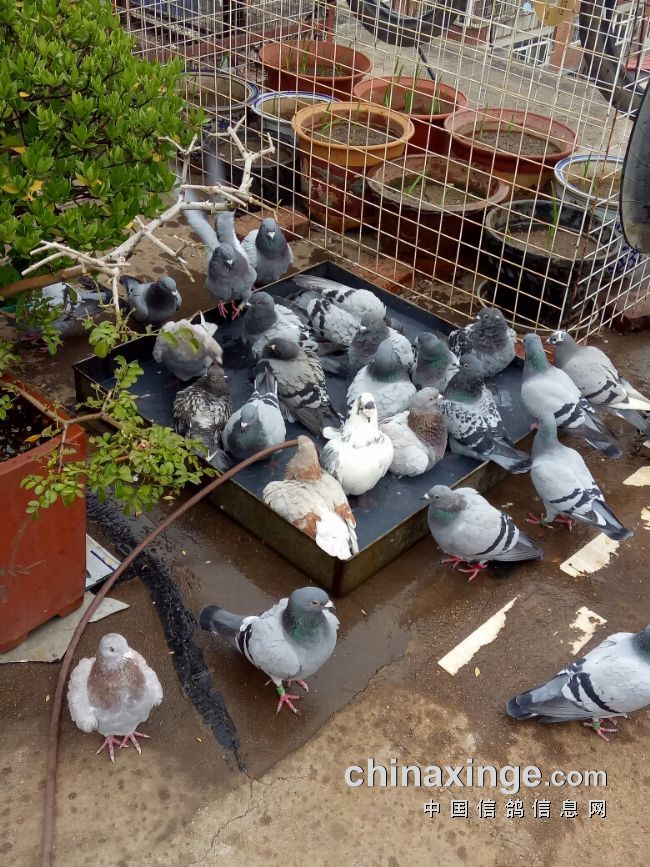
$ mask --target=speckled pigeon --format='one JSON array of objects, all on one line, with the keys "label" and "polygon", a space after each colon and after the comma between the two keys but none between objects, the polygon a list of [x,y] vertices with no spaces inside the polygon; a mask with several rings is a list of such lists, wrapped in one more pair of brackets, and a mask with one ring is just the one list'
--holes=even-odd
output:
[{"label": "speckled pigeon", "polygon": [[223,369],[220,364],[213,364],[206,374],[186,388],[178,392],[173,402],[174,429],[182,436],[199,441],[205,445],[208,458],[219,447],[221,434],[232,412],[232,405],[230,392]]},{"label": "speckled pigeon", "polygon": [[449,336],[449,349],[458,356],[469,354],[475,356],[480,365],[481,374],[487,379],[494,376],[506,368],[515,358],[516,333],[508,325],[501,311],[497,308],[484,308],[476,315],[476,321],[460,329],[451,332]]},{"label": "speckled pigeon", "polygon": [[298,274],[293,277],[293,281],[302,289],[311,291],[337,304],[360,321],[367,314],[371,314],[373,318],[383,319],[386,315],[386,308],[382,301],[370,290],[351,287],[326,278],[304,274]]}]

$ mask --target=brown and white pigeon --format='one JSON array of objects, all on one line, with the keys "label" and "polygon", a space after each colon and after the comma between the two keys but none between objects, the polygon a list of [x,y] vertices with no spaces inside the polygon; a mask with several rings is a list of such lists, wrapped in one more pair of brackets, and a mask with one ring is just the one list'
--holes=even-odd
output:
[{"label": "brown and white pigeon", "polygon": [[411,477],[418,476],[428,471],[443,458],[448,439],[446,422],[438,401],[439,393],[435,388],[425,388],[412,396],[409,409],[386,419],[380,423],[380,428],[390,439],[393,445],[394,453],[390,471],[398,477],[406,476]]},{"label": "brown and white pigeon", "polygon": [[105,739],[97,754],[107,747],[111,761],[115,762],[113,746],[126,747],[132,742],[139,754],[141,749],[137,739],[150,737],[137,731],[138,726],[147,720],[153,707],[161,703],[163,696],[162,687],[156,674],[137,651],[130,648],[125,638],[117,633],[109,633],[101,638],[95,657],[81,659],[70,676],[67,698],[71,716],[78,728],[85,732],[98,731]]}]

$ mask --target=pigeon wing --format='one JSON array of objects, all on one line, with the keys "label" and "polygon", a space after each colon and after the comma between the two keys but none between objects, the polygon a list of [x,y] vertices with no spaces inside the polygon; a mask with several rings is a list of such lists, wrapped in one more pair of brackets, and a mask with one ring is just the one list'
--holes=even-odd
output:
[{"label": "pigeon wing", "polygon": [[79,729],[85,732],[97,731],[98,723],[94,708],[90,702],[88,691],[88,678],[95,660],[94,658],[83,658],[74,669],[69,680],[67,699],[71,717]]}]

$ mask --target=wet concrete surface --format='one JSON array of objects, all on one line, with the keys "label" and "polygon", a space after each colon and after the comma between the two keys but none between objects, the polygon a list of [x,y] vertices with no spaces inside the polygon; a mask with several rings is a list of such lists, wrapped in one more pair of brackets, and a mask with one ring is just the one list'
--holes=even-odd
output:
[{"label": "wet concrete surface", "polygon": [[[558,565],[596,534],[590,528],[526,529],[545,549],[543,562],[487,572],[470,583],[440,563],[441,555],[431,539],[423,540],[336,605],[342,628],[335,655],[312,679],[299,716],[275,713],[275,693],[262,676],[212,636],[196,630],[192,637],[236,727],[238,755],[218,742],[183,691],[147,582],[134,577],[111,592],[132,607],[88,628],[78,655],[91,655],[104,631],[122,631],[160,675],[166,697],[145,726],[151,736],[139,758],[132,749],[120,751],[114,767],[105,756],[93,756],[102,739],[76,731],[64,709],[58,791],[57,865],[87,865],[294,864],[309,858],[315,865],[506,864],[606,864],[613,856],[636,864],[648,832],[642,787],[647,786],[647,710],[634,715],[609,747],[580,725],[549,726],[515,723],[503,713],[506,698],[554,674],[570,657],[569,645],[578,635],[570,626],[582,605],[608,620],[596,630],[594,642],[615,631],[639,629],[650,621],[647,582],[649,533],[640,515],[649,498],[648,488],[622,486],[623,480],[646,462],[633,431],[615,420],[613,427],[622,433],[623,459],[609,462],[587,447],[583,450],[614,511],[636,533],[603,568],[583,578],[569,578]],[[260,611],[307,581],[296,569],[209,505],[200,505],[165,532],[152,548],[178,587],[183,607],[193,615],[209,602],[248,614]],[[0,665],[0,855],[2,862],[20,867],[38,863],[46,740],[57,665]],[[479,763],[608,770],[609,785],[605,793],[584,789],[525,793],[526,819],[504,819],[507,795],[492,790],[347,788],[342,775],[348,763],[364,764],[368,756],[427,764],[463,764],[469,756]],[[68,404],[75,402],[70,363],[88,353],[83,343],[72,343],[54,359],[36,353],[24,376]],[[501,633],[453,677],[437,665],[440,658],[516,596]],[[650,347],[646,334],[624,337],[608,335],[608,350],[637,386],[648,391]],[[491,490],[489,500],[508,510],[522,528],[528,511],[539,509],[529,478],[513,476]],[[203,289],[175,273],[185,298],[182,316],[206,301]],[[166,503],[152,513],[127,522],[138,539],[174,506]],[[540,821],[529,816],[534,795],[552,799],[554,818]],[[610,816],[605,820],[585,818],[587,799],[606,796]],[[469,798],[472,819],[450,819],[449,798]],[[475,811],[480,797],[496,799],[497,819],[479,821]],[[564,797],[577,798],[582,812],[577,820],[558,818]],[[421,810],[429,797],[442,803],[442,814],[428,819]],[[110,547],[112,528],[91,526],[90,531]],[[296,258],[302,268],[314,254],[309,248]]]}]

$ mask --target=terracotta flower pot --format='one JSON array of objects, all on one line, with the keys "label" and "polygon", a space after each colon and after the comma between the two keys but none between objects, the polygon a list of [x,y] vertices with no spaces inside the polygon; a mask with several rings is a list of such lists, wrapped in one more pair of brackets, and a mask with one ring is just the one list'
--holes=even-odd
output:
[{"label": "terracotta flower pot", "polygon": [[[428,155],[411,155],[402,160],[379,165],[369,171],[367,183],[370,197],[380,214],[379,241],[382,252],[412,264],[430,263],[434,276],[449,278],[457,267],[473,268],[477,259],[482,226],[487,210],[509,197],[509,186],[499,179],[489,176],[465,163],[452,162],[442,156]],[[425,183],[424,194],[419,178]]]},{"label": "terracotta flower pot", "polygon": [[327,41],[300,40],[277,43],[267,43],[259,50],[259,58],[266,75],[266,86],[273,91],[299,91],[311,93],[329,94],[343,99],[349,98],[356,83],[371,70],[372,62],[367,56],[359,51]]},{"label": "terracotta flower pot", "polygon": [[[386,161],[399,158],[404,152],[406,144],[414,135],[413,123],[404,115],[369,103],[353,102],[305,107],[293,117],[292,124],[300,145],[301,161],[302,189],[307,198],[310,217],[335,231],[344,231],[360,226],[363,220],[364,192],[364,178],[370,168]],[[341,140],[335,139],[339,131]]]},{"label": "terracotta flower pot", "polygon": [[409,116],[415,126],[415,133],[409,144],[409,152],[418,150],[447,154],[449,149],[449,136],[443,125],[446,118],[455,111],[466,106],[468,102],[467,97],[462,92],[451,87],[425,78],[399,77],[371,78],[365,79],[355,86],[353,95],[376,104],[385,106]]},{"label": "terracotta flower pot", "polygon": [[[21,643],[31,631],[55,616],[67,615],[81,604],[85,590],[86,568],[86,516],[84,499],[77,499],[68,507],[60,501],[43,511],[36,520],[26,513],[27,504],[35,495],[20,486],[26,476],[39,473],[38,459],[59,448],[62,438],[58,436],[14,457],[0,462],[0,627],[0,652],[6,652]],[[85,434],[81,427],[73,425],[67,430],[66,447],[75,450],[75,454],[65,456],[65,460],[78,460],[85,455]],[[50,406],[45,397],[26,388],[44,404]],[[11,411],[3,425],[10,425]],[[43,429],[51,423],[43,418]]]},{"label": "terracotta flower pot", "polygon": [[498,176],[515,187],[530,188],[540,186],[552,177],[553,167],[561,160],[572,153],[576,145],[576,132],[566,125],[542,115],[515,109],[485,108],[479,110],[463,109],[446,118],[443,125],[451,137],[452,153],[475,166]]}]

